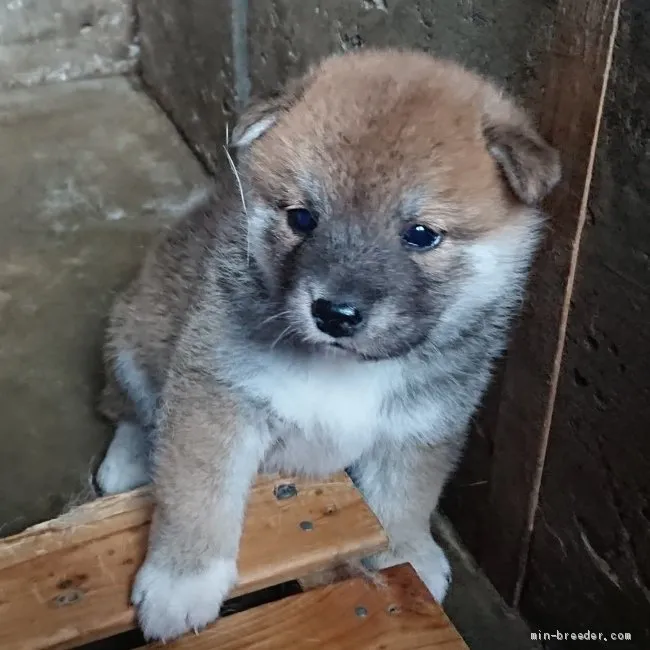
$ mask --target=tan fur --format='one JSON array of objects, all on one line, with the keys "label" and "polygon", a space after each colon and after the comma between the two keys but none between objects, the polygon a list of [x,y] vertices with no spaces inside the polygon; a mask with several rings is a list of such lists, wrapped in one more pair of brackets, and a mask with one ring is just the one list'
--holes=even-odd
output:
[{"label": "tan fur", "polygon": [[[451,62],[434,60],[426,55],[411,53],[387,57],[385,52],[370,52],[360,58],[330,58],[309,78],[300,102],[281,116],[267,136],[252,145],[256,178],[264,194],[292,205],[299,205],[304,200],[295,184],[295,170],[307,167],[327,169],[327,176],[332,179],[331,191],[346,205],[357,196],[371,197],[400,196],[413,187],[435,188],[427,199],[426,217],[429,224],[455,234],[479,235],[503,224],[504,220],[518,217],[519,207],[486,146],[485,130],[490,133],[495,147],[515,134],[525,135],[537,144],[544,165],[535,164],[530,171],[528,200],[533,204],[544,193],[546,184],[554,186],[559,174],[557,155],[535,132],[525,114],[491,84]],[[359,178],[362,166],[366,186],[351,186],[351,180]],[[373,170],[367,167],[368,157],[375,161]],[[375,214],[380,214],[386,206],[378,205]],[[535,177],[549,175],[547,182]]]}]

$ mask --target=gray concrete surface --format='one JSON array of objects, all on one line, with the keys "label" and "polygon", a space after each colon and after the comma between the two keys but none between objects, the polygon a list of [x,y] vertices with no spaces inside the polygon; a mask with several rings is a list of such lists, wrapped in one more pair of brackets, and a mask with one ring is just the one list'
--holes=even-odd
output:
[{"label": "gray concrete surface", "polygon": [[134,69],[139,49],[133,39],[133,20],[132,3],[128,0],[0,0],[0,89],[30,86],[46,82],[54,82],[127,72]]},{"label": "gray concrete surface", "polygon": [[53,515],[87,491],[91,464],[98,460],[108,440],[109,430],[93,415],[94,402],[99,383],[102,324],[114,291],[131,275],[151,234],[172,219],[192,188],[205,182],[201,169],[162,114],[123,77],[39,86],[28,90],[14,90],[0,95],[0,338],[0,533],[5,535]]},{"label": "gray concrete surface", "polygon": [[[249,3],[249,51],[248,69],[253,95],[274,89],[291,75],[301,72],[311,63],[332,52],[351,50],[367,46],[414,47],[439,56],[452,58],[496,79],[518,94],[524,96],[534,88],[538,61],[547,44],[556,0],[461,0],[454,2],[443,0],[355,0],[270,0]],[[207,0],[191,0],[199,6]]]},{"label": "gray concrete surface", "polygon": [[492,77],[523,98],[534,108],[539,85],[536,75],[540,58],[547,47],[557,0],[460,0],[454,3],[443,0],[389,0],[273,0],[254,2],[243,0],[216,3],[212,0],[189,0],[173,3],[166,0],[149,0],[137,4],[142,75],[151,92],[184,135],[196,153],[210,170],[216,170],[224,163],[222,146],[227,122],[232,126],[234,109],[254,96],[278,89],[291,76],[302,73],[309,65],[325,55],[366,46],[414,47],[445,57],[452,57]]},{"label": "gray concrete surface", "polygon": [[[234,21],[231,2],[215,2],[211,0],[191,0],[183,2],[170,2],[166,0],[149,0],[137,4],[139,32],[141,75],[151,94],[183,134],[196,154],[211,172],[215,172],[227,163],[224,154],[226,124],[233,126],[236,101],[233,90],[234,46],[231,32]],[[242,45],[240,38],[238,50],[241,56]]]}]

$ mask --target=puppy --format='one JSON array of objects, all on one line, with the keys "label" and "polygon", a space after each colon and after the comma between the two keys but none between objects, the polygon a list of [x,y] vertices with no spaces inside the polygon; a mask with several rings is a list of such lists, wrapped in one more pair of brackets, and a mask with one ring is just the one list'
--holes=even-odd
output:
[{"label": "puppy", "polygon": [[509,323],[520,302],[527,272],[539,237],[541,218],[535,206],[559,180],[559,159],[516,105],[488,82],[454,64],[411,52],[369,50],[328,58],[278,95],[248,109],[233,132],[230,144],[239,157],[235,178],[230,178],[159,239],[146,258],[139,276],[116,302],[110,318],[105,353],[108,382],[103,397],[102,410],[117,423],[116,434],[97,477],[105,493],[124,491],[153,479],[157,502],[147,555],[131,594],[146,638],[169,639],[212,622],[237,577],[236,560],[248,490],[258,470],[324,475],[347,468],[390,537],[390,550],[368,560],[373,569],[409,560],[437,600],[443,600],[450,577],[449,563],[430,535],[429,520],[445,481],[459,457],[469,422],[488,384],[492,362],[504,347]]}]

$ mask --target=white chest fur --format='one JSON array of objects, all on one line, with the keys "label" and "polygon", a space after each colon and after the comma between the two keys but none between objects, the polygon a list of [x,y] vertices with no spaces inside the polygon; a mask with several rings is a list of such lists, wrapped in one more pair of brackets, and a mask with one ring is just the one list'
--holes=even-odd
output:
[{"label": "white chest fur", "polygon": [[333,357],[315,357],[299,361],[294,358],[271,353],[264,359],[263,370],[245,382],[245,389],[257,397],[267,400],[276,414],[286,422],[295,426],[308,441],[316,443],[324,442],[345,448],[351,454],[356,456],[371,445],[374,440],[386,430],[386,417],[382,410],[382,406],[389,395],[400,390],[404,383],[402,363],[395,361],[360,363],[356,361]]},{"label": "white chest fur", "polygon": [[[411,392],[407,385],[422,368],[415,367],[404,358],[377,362],[364,362],[338,357],[315,356],[300,359],[275,351],[262,352],[258,349],[248,363],[257,370],[234,380],[249,395],[267,402],[276,416],[284,422],[286,429],[278,432],[284,443],[267,458],[267,468],[271,471],[285,470],[319,474],[337,471],[354,463],[378,441],[401,442],[409,439],[433,444],[448,432],[450,409],[447,396],[433,388],[417,400],[400,400],[399,396]],[[435,363],[427,363],[425,370],[427,376],[436,371]],[[239,366],[246,365],[245,358],[241,356]]]}]

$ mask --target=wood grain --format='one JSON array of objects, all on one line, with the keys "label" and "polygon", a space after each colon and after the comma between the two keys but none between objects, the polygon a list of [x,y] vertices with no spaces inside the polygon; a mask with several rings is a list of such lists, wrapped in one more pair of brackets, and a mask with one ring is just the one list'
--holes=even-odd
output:
[{"label": "wood grain", "polygon": [[477,553],[480,563],[503,596],[514,606],[518,603],[524,582],[530,539],[536,512],[566,335],[566,325],[569,313],[593,167],[593,163],[620,4],[619,0],[559,0],[546,62],[541,68],[539,97],[533,107],[539,116],[541,131],[562,153],[563,180],[545,207],[550,216],[549,231],[534,269],[529,289],[529,299],[513,337],[501,383],[497,413],[491,434],[493,450],[489,479],[489,501],[478,542],[469,546]]},{"label": "wood grain", "polygon": [[525,616],[544,628],[543,621],[551,621],[554,629],[570,629],[579,620],[582,629],[623,630],[631,635],[630,649],[650,650],[650,383],[648,373],[650,348],[650,221],[647,208],[650,204],[650,6],[646,0],[633,0],[623,3],[589,203],[589,212],[580,249],[579,269],[568,326],[564,360],[545,465],[538,517],[535,522],[525,586],[520,605]]},{"label": "wood grain", "polygon": [[187,636],[173,643],[162,646],[155,644],[147,647],[169,650],[335,650],[469,650],[440,607],[432,598],[409,564],[382,571],[386,587],[375,587],[361,578],[341,582],[281,600],[222,619],[197,636]]},{"label": "wood grain", "polygon": [[[0,542],[0,649],[5,650],[39,650],[45,648],[69,648],[134,627],[134,613],[129,604],[130,585],[145,553],[152,504],[149,492],[145,489],[130,493],[101,499],[80,507],[59,519],[36,526],[23,533]],[[316,482],[272,476],[259,478],[251,493],[239,557],[240,580],[232,595],[246,593],[330,567],[345,559],[363,556],[386,547],[387,541],[383,530],[348,477],[342,473],[330,479]],[[279,501],[274,494],[275,486],[294,482],[298,495]],[[306,532],[299,525],[309,520],[314,527]]]}]

